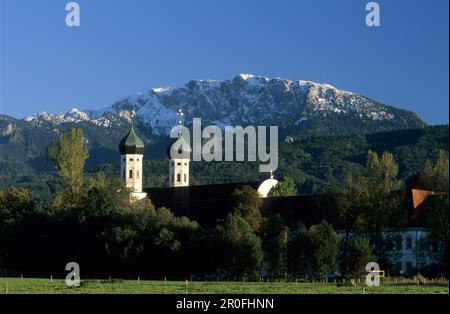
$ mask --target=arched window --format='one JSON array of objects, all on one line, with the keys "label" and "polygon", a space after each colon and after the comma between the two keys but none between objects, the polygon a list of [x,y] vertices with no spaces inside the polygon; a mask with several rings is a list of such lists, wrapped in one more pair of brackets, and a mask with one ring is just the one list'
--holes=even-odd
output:
[{"label": "arched window", "polygon": [[177,176],[177,182],[181,182],[181,174],[178,173]]},{"label": "arched window", "polygon": [[184,174],[184,182],[187,182],[187,176],[188,175]]},{"label": "arched window", "polygon": [[132,179],[133,177],[133,171],[131,170],[129,170],[129,179]]},{"label": "arched window", "polygon": [[123,170],[123,178],[125,181],[126,177],[126,172],[127,171]]}]

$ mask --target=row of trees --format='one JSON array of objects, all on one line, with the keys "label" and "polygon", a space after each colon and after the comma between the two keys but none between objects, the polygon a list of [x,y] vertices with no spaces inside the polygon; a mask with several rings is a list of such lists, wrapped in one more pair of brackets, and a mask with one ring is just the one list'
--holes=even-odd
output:
[{"label": "row of trees", "polygon": [[[404,183],[397,179],[399,168],[392,154],[385,151],[381,156],[369,150],[367,157],[367,164],[364,172],[360,175],[347,175],[340,186],[333,191],[337,193],[337,211],[339,223],[343,226],[344,232],[342,247],[342,267],[349,268],[347,260],[353,260],[352,246],[358,245],[360,251],[366,250],[365,245],[361,242],[350,243],[352,235],[364,235],[373,248],[373,253],[379,263],[384,269],[388,269],[401,254],[401,235],[398,228],[408,225],[410,216],[421,216],[417,212],[413,213],[406,211],[408,205]],[[435,247],[443,244],[444,252],[441,256],[435,271],[445,274],[447,273],[448,249],[448,174],[449,168],[448,153],[440,151],[436,163],[429,161],[425,162],[424,170],[418,175],[413,187],[436,192],[439,194],[429,198],[419,210],[425,213],[425,219],[416,222],[431,232],[425,241]],[[422,244],[422,254],[432,256],[431,251]]]},{"label": "row of trees", "polygon": [[[356,176],[347,176],[336,190],[338,222],[344,227],[343,236],[338,236],[331,224],[325,221],[313,226],[306,226],[300,223],[294,228],[288,228],[280,215],[274,214],[264,218],[261,214],[262,201],[255,190],[247,186],[233,192],[233,208],[225,219],[219,220],[211,231],[185,217],[176,217],[166,208],[155,209],[149,199],[145,203],[129,204],[129,192],[118,181],[110,182],[102,174],[87,178],[83,173],[83,166],[88,154],[81,129],[73,129],[61,135],[46,151],[65,183],[64,188],[56,194],[51,204],[37,205],[25,190],[13,188],[0,193],[0,268],[24,272],[33,270],[48,274],[64,273],[64,264],[71,261],[79,262],[83,273],[90,276],[121,275],[145,275],[161,278],[165,276],[212,275],[230,278],[259,277],[261,273],[271,278],[284,278],[288,276],[320,278],[339,269],[341,274],[353,278],[362,274],[368,261],[378,261],[383,267],[392,262],[395,242],[384,235],[388,228],[405,224],[408,215],[402,203],[401,183],[397,179],[398,167],[391,153],[386,152],[380,156],[369,150],[364,174]],[[448,194],[435,198],[426,205],[430,208],[427,221],[432,230],[431,237],[444,243],[448,253]],[[442,151],[437,162],[427,164],[421,177],[423,187],[437,190],[448,189],[448,156]],[[285,178],[269,195],[278,197],[296,195],[296,188],[293,179]],[[446,166],[447,180],[442,174]]]},{"label": "row of trees", "polygon": [[145,206],[131,206],[118,194],[113,191],[114,185],[103,186],[97,181],[81,192],[78,204],[59,207],[38,207],[31,199],[25,190],[13,188],[0,193],[0,245],[2,249],[0,256],[0,269],[13,271],[17,273],[62,274],[64,265],[72,260],[79,263],[85,276],[117,276],[146,275],[156,277],[169,276],[186,276],[193,274],[205,276],[213,274],[225,278],[259,278],[261,267],[270,278],[284,278],[288,272],[301,276],[322,277],[334,268],[338,249],[338,238],[331,225],[325,222],[309,228],[302,226],[292,231],[286,228],[283,220],[278,214],[263,218],[259,211],[259,204],[254,202],[248,203],[251,199],[260,201],[255,190],[248,186],[234,192],[235,206],[225,219],[219,220],[214,230],[206,230],[196,222],[184,217],[176,217],[166,208],[153,209],[150,203]]}]

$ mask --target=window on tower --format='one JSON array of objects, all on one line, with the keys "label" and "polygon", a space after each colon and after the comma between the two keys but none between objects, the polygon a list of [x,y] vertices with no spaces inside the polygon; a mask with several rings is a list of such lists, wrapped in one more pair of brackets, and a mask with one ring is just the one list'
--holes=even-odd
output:
[{"label": "window on tower", "polygon": [[126,172],[127,171],[123,170],[123,176],[122,174],[124,181],[126,178]]},{"label": "window on tower", "polygon": [[187,176],[188,175],[184,174],[184,182],[187,182]]},{"label": "window on tower", "polygon": [[177,182],[181,182],[181,174],[178,173],[177,176]]},{"label": "window on tower", "polygon": [[133,177],[133,171],[131,170],[129,170],[129,179],[132,179]]},{"label": "window on tower", "polygon": [[406,250],[411,250],[412,248],[412,236],[411,238],[410,236],[406,238],[406,244],[405,242]]},{"label": "window on tower", "polygon": [[139,175],[139,170],[136,170],[136,179],[139,179],[140,173]]},{"label": "window on tower", "polygon": [[178,166],[181,166],[181,163],[177,163]]}]

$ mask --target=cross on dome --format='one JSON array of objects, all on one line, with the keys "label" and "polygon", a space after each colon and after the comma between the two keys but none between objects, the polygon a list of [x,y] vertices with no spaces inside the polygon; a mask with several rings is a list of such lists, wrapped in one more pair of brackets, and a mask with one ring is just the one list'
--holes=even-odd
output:
[{"label": "cross on dome", "polygon": [[177,125],[178,123],[178,125],[182,125],[183,123],[182,119],[183,119],[184,114],[181,108],[180,108],[177,113],[178,119]]}]

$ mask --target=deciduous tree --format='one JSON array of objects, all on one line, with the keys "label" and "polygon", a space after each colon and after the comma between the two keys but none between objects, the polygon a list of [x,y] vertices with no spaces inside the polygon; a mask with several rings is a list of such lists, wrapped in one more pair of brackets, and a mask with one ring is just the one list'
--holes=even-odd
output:
[{"label": "deciduous tree", "polygon": [[216,231],[218,241],[218,245],[223,252],[222,259],[223,257],[222,264],[227,272],[231,275],[236,277],[245,276],[258,276],[263,256],[260,238],[255,234],[250,224],[237,213],[230,213],[225,220],[217,226]]},{"label": "deciduous tree", "polygon": [[434,164],[429,160],[426,161],[421,176],[421,181],[422,188],[439,192],[449,192],[449,166],[448,153],[440,149],[438,158],[435,164]]},{"label": "deciduous tree", "polygon": [[268,195],[270,197],[284,197],[297,195],[297,189],[294,180],[290,177],[284,177],[283,181],[279,182],[276,186],[271,189]]},{"label": "deciduous tree", "polygon": [[374,261],[373,250],[372,246],[369,239],[362,236],[358,236],[351,239],[349,243],[348,249],[342,261],[341,266],[341,272],[345,277],[350,278],[357,278],[361,276],[366,273],[365,267],[368,263]]},{"label": "deciduous tree", "polygon": [[232,194],[233,206],[233,211],[239,214],[251,227],[253,231],[258,231],[260,227],[263,220],[261,213],[262,201],[261,197],[256,190],[249,186],[246,185],[241,188],[236,188]]},{"label": "deciduous tree", "polygon": [[383,233],[388,227],[392,227],[396,225],[401,225],[406,222],[407,217],[407,213],[401,205],[403,195],[400,189],[400,182],[397,177],[399,167],[392,154],[388,152],[384,152],[380,159],[377,153],[369,151],[367,158],[366,173],[368,192],[368,196],[364,208],[364,221],[366,230],[371,237],[374,246],[375,254],[386,263],[388,263],[388,252],[382,252],[383,242]]},{"label": "deciduous tree", "polygon": [[286,266],[287,250],[289,232],[288,228],[284,225],[284,221],[279,214],[271,214],[261,226],[261,235],[264,253],[265,253],[264,260],[266,264],[269,277],[276,278],[284,277],[287,272]]},{"label": "deciduous tree", "polygon": [[83,184],[83,171],[86,159],[88,158],[88,150],[85,144],[85,140],[82,128],[72,128],[67,132],[63,132],[57,140],[53,142],[47,147],[46,152],[48,158],[52,161],[61,177],[63,177],[67,185],[67,188],[65,193],[59,195],[56,199],[57,206],[66,205],[73,203],[79,198]]}]

